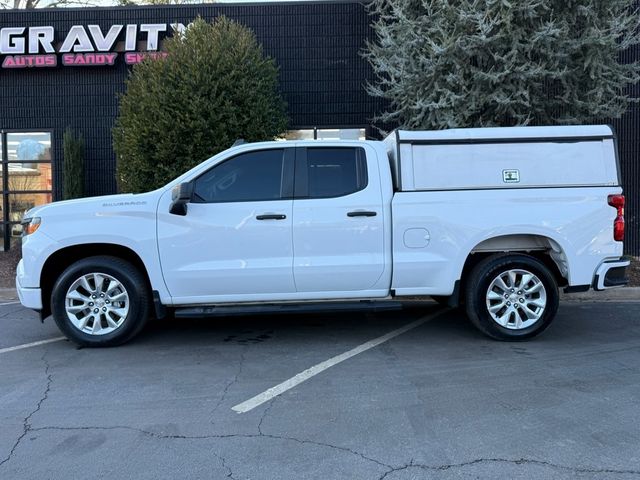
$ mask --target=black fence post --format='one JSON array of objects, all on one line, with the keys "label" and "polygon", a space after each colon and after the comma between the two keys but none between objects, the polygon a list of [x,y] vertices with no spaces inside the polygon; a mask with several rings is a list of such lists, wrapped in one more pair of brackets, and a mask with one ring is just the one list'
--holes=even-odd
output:
[{"label": "black fence post", "polygon": [[9,206],[8,191],[9,187],[8,156],[7,133],[4,131],[0,132],[2,141],[2,153],[1,151],[2,159],[2,201],[3,213],[2,217],[3,235],[4,251],[8,251],[10,248],[10,237],[9,214],[8,210]]}]

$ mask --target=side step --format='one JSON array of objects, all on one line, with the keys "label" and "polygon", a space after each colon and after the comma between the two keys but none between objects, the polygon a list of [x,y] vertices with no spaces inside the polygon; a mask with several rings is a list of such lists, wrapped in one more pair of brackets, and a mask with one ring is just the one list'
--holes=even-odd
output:
[{"label": "side step", "polygon": [[229,305],[190,307],[179,307],[175,309],[175,318],[193,318],[250,315],[271,314],[285,314],[335,312],[362,311],[369,311],[376,312],[402,309],[402,302],[388,300],[390,301],[359,301],[298,303],[268,304]]}]

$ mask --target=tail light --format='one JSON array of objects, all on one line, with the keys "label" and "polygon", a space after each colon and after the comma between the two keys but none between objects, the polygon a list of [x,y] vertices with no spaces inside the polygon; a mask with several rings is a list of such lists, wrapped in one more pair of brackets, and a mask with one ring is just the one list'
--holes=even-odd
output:
[{"label": "tail light", "polygon": [[625,199],[624,195],[608,195],[608,204],[613,207],[617,209],[617,215],[614,221],[613,230],[614,241],[624,241],[624,228],[625,230],[624,211]]}]

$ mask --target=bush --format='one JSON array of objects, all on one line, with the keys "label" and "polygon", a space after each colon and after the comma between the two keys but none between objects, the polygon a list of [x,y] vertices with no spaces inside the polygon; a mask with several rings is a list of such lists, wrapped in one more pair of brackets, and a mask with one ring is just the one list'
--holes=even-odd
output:
[{"label": "bush", "polygon": [[181,35],[177,34],[165,43],[167,57],[158,59],[148,59],[135,66],[127,83],[126,93],[120,97],[120,109],[114,131],[114,147],[117,158],[117,176],[120,191],[139,192],[157,188],[209,157],[231,146],[236,139],[243,138],[248,141],[270,140],[283,132],[287,125],[284,102],[278,91],[278,72],[275,62],[263,54],[262,48],[251,30],[222,16],[210,24],[198,17]]},{"label": "bush", "polygon": [[64,173],[63,184],[63,199],[69,199],[84,197],[84,141],[81,135],[76,136],[70,128],[66,128],[63,137],[63,169]]}]

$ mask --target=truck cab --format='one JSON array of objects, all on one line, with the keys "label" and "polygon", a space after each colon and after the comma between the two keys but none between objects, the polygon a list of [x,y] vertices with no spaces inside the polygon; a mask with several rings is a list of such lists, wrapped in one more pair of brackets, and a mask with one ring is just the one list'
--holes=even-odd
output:
[{"label": "truck cab", "polygon": [[205,168],[188,178],[190,192],[184,215],[171,214],[172,190],[168,189],[159,197],[157,218],[158,249],[167,288],[174,304],[385,297],[389,294],[391,274],[391,220],[390,209],[392,194],[390,170],[383,143],[377,142],[276,142],[242,146],[211,168]]}]

